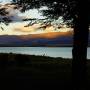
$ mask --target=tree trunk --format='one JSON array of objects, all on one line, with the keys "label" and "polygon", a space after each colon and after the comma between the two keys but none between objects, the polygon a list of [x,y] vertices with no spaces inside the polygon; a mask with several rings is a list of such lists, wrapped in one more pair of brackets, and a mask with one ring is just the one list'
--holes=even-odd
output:
[{"label": "tree trunk", "polygon": [[87,82],[87,74],[86,70],[87,54],[88,38],[89,31],[88,20],[88,11],[87,13],[88,9],[88,4],[87,0],[84,2],[84,0],[80,1],[79,0],[77,7],[77,9],[75,9],[79,12],[78,13],[76,17],[74,17],[75,24],[74,31],[74,36],[73,49],[72,53],[73,57],[72,68],[73,75],[72,73],[73,77],[73,88],[86,88]]}]

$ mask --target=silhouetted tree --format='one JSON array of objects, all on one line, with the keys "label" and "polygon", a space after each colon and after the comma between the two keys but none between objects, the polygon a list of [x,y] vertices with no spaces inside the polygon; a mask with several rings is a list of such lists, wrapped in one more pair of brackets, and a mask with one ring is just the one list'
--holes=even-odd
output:
[{"label": "silhouetted tree", "polygon": [[[86,88],[87,82],[87,74],[86,70],[87,70],[86,66],[87,54],[88,38],[89,30],[89,22],[88,18],[89,20],[88,16],[89,14],[88,12],[89,6],[88,2],[89,3],[87,0],[85,1],[83,0],[82,2],[80,1],[79,0],[76,8],[77,12],[77,16],[75,17],[74,18],[74,25],[75,23],[74,30],[74,37],[73,52],[73,66],[72,64],[73,68],[73,77],[75,78],[73,78],[75,82],[74,83],[75,86],[73,86],[77,88],[77,87],[81,87]],[[76,84],[78,86],[76,87]],[[84,13],[86,14],[83,14]]]}]

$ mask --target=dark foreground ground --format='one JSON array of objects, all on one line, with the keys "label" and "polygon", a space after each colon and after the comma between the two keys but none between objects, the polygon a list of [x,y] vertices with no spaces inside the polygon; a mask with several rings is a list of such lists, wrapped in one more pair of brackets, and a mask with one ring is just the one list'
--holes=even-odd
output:
[{"label": "dark foreground ground", "polygon": [[[72,90],[72,60],[68,59],[58,58],[54,58],[42,56],[27,55],[23,55],[15,54],[9,53],[11,54],[0,54],[0,88],[3,88],[3,89],[4,90],[4,88],[12,89],[12,90],[25,89],[25,90],[29,88],[29,90],[34,90],[35,88],[35,90],[39,89],[44,90],[44,89],[48,90],[46,89],[52,90],[52,89],[56,90],[60,89],[61,90],[68,90],[66,89]],[[88,72],[90,72],[90,61],[88,61]],[[88,80],[90,80],[89,75],[90,77],[90,74],[88,74]],[[1,90],[3,90],[1,89],[0,89]]]}]

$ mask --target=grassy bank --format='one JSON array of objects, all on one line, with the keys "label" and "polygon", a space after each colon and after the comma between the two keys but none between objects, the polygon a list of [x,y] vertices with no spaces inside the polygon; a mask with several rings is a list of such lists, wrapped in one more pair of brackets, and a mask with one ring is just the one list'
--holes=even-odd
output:
[{"label": "grassy bank", "polygon": [[18,70],[20,69],[22,71],[28,71],[32,70],[33,73],[49,73],[64,72],[71,72],[72,62],[72,60],[70,59],[59,58],[55,58],[43,56],[28,55],[15,54],[9,53],[11,54],[0,54],[0,62],[2,69],[7,69],[7,71],[14,70]]},{"label": "grassy bank", "polygon": [[[48,87],[52,88],[50,87],[56,88],[56,87],[58,88],[59,86],[63,88],[64,90],[65,86],[66,86],[70,88],[71,80],[71,74],[72,60],[68,59],[58,58],[54,58],[43,56],[27,55],[15,54],[11,54],[13,53],[7,54],[1,53],[0,56],[0,70],[1,74],[0,75],[2,84],[3,85],[1,86],[6,85],[11,87],[11,86],[15,86],[19,88],[44,88]],[[9,80],[12,83],[9,83],[9,86],[8,83]]]},{"label": "grassy bank", "polygon": [[[43,56],[28,55],[14,54],[11,53],[7,54],[1,53],[0,56],[0,80],[1,78],[0,82],[3,84],[1,85],[4,89],[4,86],[6,86],[10,88],[13,87],[11,88],[15,87],[16,89],[18,88],[22,89],[20,88],[26,88],[24,89],[28,88],[39,89],[37,88],[43,89],[47,88],[47,87],[51,89],[52,88],[63,88],[60,90],[64,90],[68,88],[70,90],[71,90],[72,78],[72,61],[71,59],[59,58],[54,58]],[[87,64],[88,68],[87,70],[88,72],[88,79],[90,82],[90,60],[88,60]]]}]

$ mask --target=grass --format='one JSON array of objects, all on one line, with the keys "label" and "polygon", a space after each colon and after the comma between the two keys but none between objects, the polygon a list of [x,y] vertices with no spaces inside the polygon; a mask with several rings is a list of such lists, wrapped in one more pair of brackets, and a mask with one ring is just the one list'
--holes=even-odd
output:
[{"label": "grass", "polygon": [[[16,90],[19,88],[25,89],[29,88],[30,90],[30,88],[37,89],[42,89],[42,90],[46,88],[47,90],[47,87],[51,89],[52,87],[52,89],[61,88],[61,90],[68,90],[66,89],[73,90],[71,89],[72,79],[72,59],[59,58],[55,58],[44,56],[27,55],[16,54],[8,53],[10,54],[1,53],[0,56],[0,80],[1,78],[0,82],[2,83],[1,85],[4,89],[4,86],[7,86],[9,88],[13,88],[13,90],[15,86]],[[87,64],[88,70],[87,68],[88,75],[88,79],[90,82],[90,60],[88,60]]]}]

